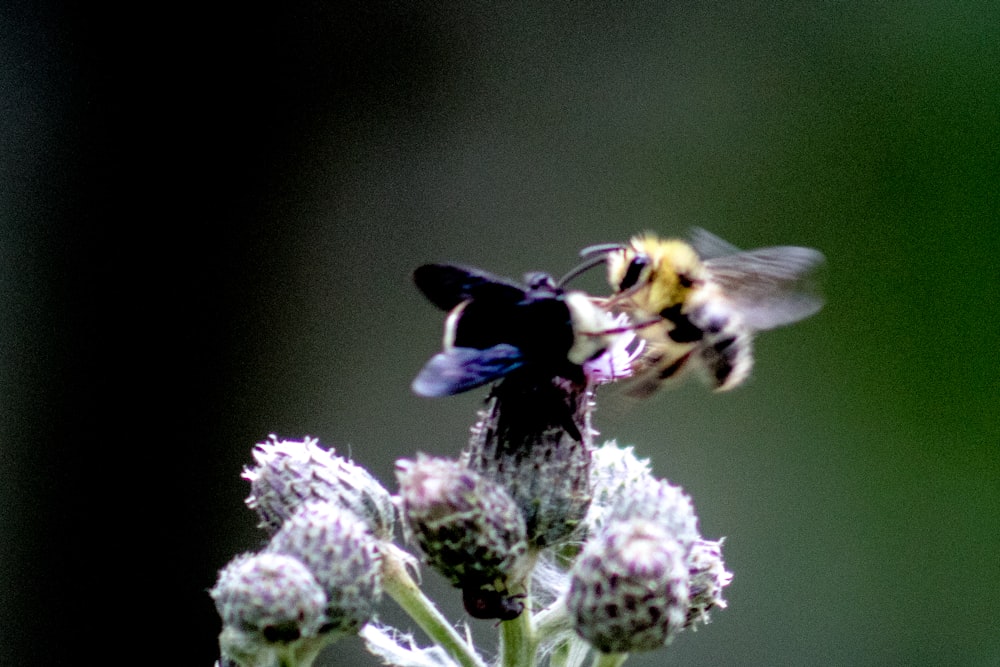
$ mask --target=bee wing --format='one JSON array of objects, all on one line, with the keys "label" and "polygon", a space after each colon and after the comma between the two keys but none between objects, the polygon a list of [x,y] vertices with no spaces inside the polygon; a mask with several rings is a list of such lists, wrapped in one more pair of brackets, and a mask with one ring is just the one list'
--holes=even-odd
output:
[{"label": "bee wing", "polygon": [[422,369],[411,385],[413,392],[421,396],[430,397],[439,397],[457,394],[491,382],[504,376],[523,365],[523,356],[518,348],[507,344],[500,344],[483,350],[471,348],[453,347],[433,356]]},{"label": "bee wing", "polygon": [[743,250],[700,227],[695,227],[691,229],[689,234],[691,245],[695,250],[700,258],[704,260],[740,254]]},{"label": "bee wing", "polygon": [[821,308],[824,299],[815,292],[813,272],[826,261],[819,251],[809,248],[790,246],[777,246],[712,258],[705,261],[713,282],[720,287],[728,304],[738,311],[747,325],[754,330],[766,330],[786,325],[813,315]]},{"label": "bee wing", "polygon": [[511,281],[477,269],[447,264],[428,264],[419,267],[414,271],[413,278],[416,285],[431,302],[442,310],[449,311],[465,301],[472,299],[490,300],[501,303],[516,303],[525,297],[525,288]]}]

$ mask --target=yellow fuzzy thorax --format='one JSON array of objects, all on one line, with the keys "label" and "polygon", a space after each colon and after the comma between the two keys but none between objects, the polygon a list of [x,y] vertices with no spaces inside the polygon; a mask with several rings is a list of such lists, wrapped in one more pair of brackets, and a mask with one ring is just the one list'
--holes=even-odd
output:
[{"label": "yellow fuzzy thorax", "polygon": [[619,284],[635,258],[644,258],[648,264],[635,286],[630,291],[630,299],[635,306],[652,314],[660,313],[664,309],[686,302],[691,293],[704,278],[704,267],[700,258],[691,245],[679,239],[662,239],[649,233],[633,238],[630,243],[609,266],[609,274],[613,284]]}]

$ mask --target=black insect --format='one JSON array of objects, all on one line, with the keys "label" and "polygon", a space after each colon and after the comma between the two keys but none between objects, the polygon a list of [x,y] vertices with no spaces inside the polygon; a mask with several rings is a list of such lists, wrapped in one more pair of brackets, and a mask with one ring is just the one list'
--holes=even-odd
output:
[{"label": "black insect", "polygon": [[413,391],[421,396],[437,397],[457,394],[497,380],[513,373],[532,373],[541,378],[563,377],[583,382],[582,364],[602,353],[609,344],[607,330],[612,328],[608,315],[583,292],[567,291],[547,273],[530,273],[525,276],[525,286],[477,269],[447,264],[427,264],[414,271],[414,283],[432,303],[449,313],[445,327],[443,350],[426,364],[412,384]]},{"label": "black insect", "polygon": [[463,589],[463,603],[467,613],[474,618],[483,620],[488,619],[497,619],[501,621],[509,621],[518,618],[524,609],[523,594],[512,595],[474,586]]}]

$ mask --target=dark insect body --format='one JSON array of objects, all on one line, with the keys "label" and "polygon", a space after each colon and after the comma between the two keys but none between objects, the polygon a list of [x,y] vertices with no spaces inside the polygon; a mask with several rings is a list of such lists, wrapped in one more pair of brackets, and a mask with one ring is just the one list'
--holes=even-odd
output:
[{"label": "dark insect body", "polygon": [[435,397],[457,394],[500,379],[513,373],[545,379],[563,377],[579,383],[584,381],[582,364],[600,355],[610,343],[610,335],[605,332],[613,328],[611,317],[582,292],[565,290],[547,273],[528,273],[525,286],[477,269],[447,264],[427,264],[414,271],[414,283],[432,303],[449,313],[445,327],[443,350],[427,363],[413,382],[413,390],[419,395]]}]

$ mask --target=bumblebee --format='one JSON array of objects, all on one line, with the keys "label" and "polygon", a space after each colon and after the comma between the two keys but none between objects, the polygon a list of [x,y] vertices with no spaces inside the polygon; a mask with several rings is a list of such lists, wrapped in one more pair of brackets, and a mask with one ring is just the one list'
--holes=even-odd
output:
[{"label": "bumblebee", "polygon": [[613,317],[583,292],[567,291],[547,273],[527,273],[524,285],[472,268],[448,264],[427,264],[416,269],[413,276],[416,286],[433,304],[449,313],[446,320],[442,352],[434,356],[422,369],[412,384],[413,391],[421,396],[436,397],[456,394],[493,382],[513,373],[534,374],[541,378],[565,377],[576,382],[584,383],[583,364],[601,355],[615,338]]},{"label": "bumblebee", "polygon": [[704,230],[695,229],[690,243],[679,239],[662,239],[650,233],[635,237],[627,244],[596,246],[583,250],[584,257],[605,256],[608,280],[615,294],[607,300],[607,307],[629,312],[635,332],[647,342],[644,352],[633,365],[634,383],[630,393],[647,396],[669,381],[677,379],[693,368],[701,371],[715,391],[726,391],[739,385],[748,377],[753,365],[752,340],[755,333],[794,323],[818,312],[823,301],[810,287],[810,274],[825,261],[820,251],[804,247],[782,246],[742,251]]}]

